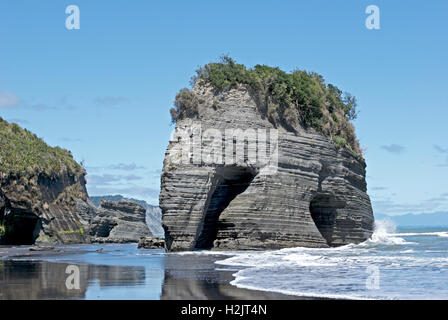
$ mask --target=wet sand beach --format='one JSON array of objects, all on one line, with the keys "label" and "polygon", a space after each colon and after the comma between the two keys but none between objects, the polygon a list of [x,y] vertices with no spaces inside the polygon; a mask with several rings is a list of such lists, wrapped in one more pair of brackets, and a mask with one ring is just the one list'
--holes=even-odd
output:
[{"label": "wet sand beach", "polygon": [[[167,254],[160,250],[137,250],[136,244],[114,245],[76,245],[58,246],[48,251],[30,251],[30,246],[0,246],[0,299],[148,299],[152,300],[191,299],[197,300],[210,299],[218,300],[225,299],[301,299],[301,297],[238,288],[230,284],[237,269],[224,268],[214,263],[220,257],[215,255],[179,254]],[[80,282],[79,289],[69,289],[66,284],[68,276],[67,268],[70,264],[79,267]]]}]

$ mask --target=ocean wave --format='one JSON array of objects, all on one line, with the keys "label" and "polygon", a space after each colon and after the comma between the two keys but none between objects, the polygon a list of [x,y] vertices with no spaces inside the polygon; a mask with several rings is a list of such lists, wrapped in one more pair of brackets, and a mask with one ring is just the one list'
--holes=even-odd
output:
[{"label": "ocean wave", "polygon": [[396,225],[392,220],[388,219],[382,220],[376,220],[375,223],[374,231],[370,239],[369,239],[362,244],[372,244],[379,245],[377,244],[386,245],[404,245],[417,244],[414,242],[410,242],[400,237],[404,235],[396,232]]},{"label": "ocean wave", "polygon": [[[351,244],[334,248],[309,248],[299,247],[265,251],[248,251],[232,252],[231,256],[215,262],[221,268],[235,268],[234,279],[231,284],[241,288],[273,292],[290,295],[321,298],[340,299],[403,299],[434,298],[447,297],[448,291],[441,287],[439,283],[446,282],[447,274],[444,270],[448,270],[448,260],[442,249],[434,254],[428,255],[428,249],[437,248],[441,243],[434,243],[434,247],[427,247],[427,243],[406,241],[403,237],[414,233],[398,233],[394,224],[389,220],[379,220],[370,239],[360,244]],[[366,289],[367,270],[373,267],[381,271],[381,289],[377,291]],[[426,280],[434,284],[434,291],[429,295],[422,288],[418,280],[426,274]],[[448,231],[415,233],[419,235],[442,236],[448,235]],[[428,286],[426,281],[423,286]]]},{"label": "ocean wave", "polygon": [[373,298],[366,297],[366,296],[345,294],[329,293],[323,293],[325,292],[320,293],[307,291],[298,291],[285,289],[271,288],[266,289],[261,286],[253,285],[249,285],[240,283],[241,278],[237,278],[229,283],[239,288],[251,290],[265,291],[274,292],[287,295],[299,296],[303,297],[312,298],[337,299],[350,300],[372,300]]},{"label": "ocean wave", "polygon": [[[230,283],[240,288],[280,293],[290,295],[321,298],[342,299],[405,299],[422,298],[421,293],[426,291],[419,290],[416,280],[421,276],[421,272],[432,274],[435,278],[426,280],[434,283],[435,287],[439,287],[440,283],[446,281],[444,274],[439,274],[440,270],[446,270],[448,266],[448,260],[443,256],[434,257],[418,256],[416,250],[410,249],[395,252],[391,255],[377,249],[372,248],[366,251],[355,248],[346,252],[327,249],[326,251],[315,249],[311,251],[300,248],[292,248],[287,251],[261,252],[250,254],[239,254],[217,262],[218,268],[231,268],[235,267],[238,271],[233,274],[234,278]],[[377,268],[381,274],[381,290],[377,291],[366,289],[365,281],[369,274],[367,270],[372,267]],[[435,298],[445,294],[446,289],[433,292]]]},{"label": "ocean wave", "polygon": [[404,233],[393,233],[389,235],[391,236],[433,236],[444,237],[442,238],[448,237],[448,232],[444,231],[439,231],[441,232],[422,232]]}]

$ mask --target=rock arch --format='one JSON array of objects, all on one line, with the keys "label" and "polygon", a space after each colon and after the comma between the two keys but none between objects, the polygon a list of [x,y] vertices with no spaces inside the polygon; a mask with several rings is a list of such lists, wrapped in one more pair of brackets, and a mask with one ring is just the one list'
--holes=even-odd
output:
[{"label": "rock arch", "polygon": [[209,249],[213,247],[213,243],[221,226],[219,220],[220,215],[228,206],[237,195],[243,193],[249,186],[256,175],[256,171],[247,167],[227,166],[229,167],[222,167],[217,169],[215,179],[216,179],[215,186],[211,191],[209,196],[208,203],[205,207],[202,224],[199,226],[195,243],[195,249]]},{"label": "rock arch", "polygon": [[309,209],[313,220],[322,236],[326,240],[328,245],[331,246],[333,245],[333,239],[334,233],[337,227],[337,218],[339,209],[343,209],[346,205],[345,201],[340,200],[334,195],[330,193],[318,192],[314,197],[310,203]]}]

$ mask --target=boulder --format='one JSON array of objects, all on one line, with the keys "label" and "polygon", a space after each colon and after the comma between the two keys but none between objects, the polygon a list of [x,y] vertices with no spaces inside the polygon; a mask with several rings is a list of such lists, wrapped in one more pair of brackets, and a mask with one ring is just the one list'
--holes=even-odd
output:
[{"label": "boulder", "polygon": [[29,251],[54,251],[55,249],[55,247],[53,246],[34,246],[29,248]]},{"label": "boulder", "polygon": [[162,238],[155,237],[151,236],[145,236],[147,237],[142,237],[139,239],[138,246],[139,249],[164,249],[165,247],[165,240]]}]

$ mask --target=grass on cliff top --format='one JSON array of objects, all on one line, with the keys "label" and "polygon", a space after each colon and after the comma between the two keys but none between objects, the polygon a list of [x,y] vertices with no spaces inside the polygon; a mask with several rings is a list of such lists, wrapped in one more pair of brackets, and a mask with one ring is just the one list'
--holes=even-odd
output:
[{"label": "grass on cliff top", "polygon": [[0,173],[13,174],[23,174],[44,173],[50,177],[56,176],[65,167],[69,173],[75,174],[82,172],[83,169],[73,158],[70,151],[57,147],[50,147],[41,139],[34,134],[14,123],[8,123],[0,117]]},{"label": "grass on cliff top", "polygon": [[[335,144],[336,148],[346,147],[362,158],[362,153],[351,121],[357,118],[357,99],[349,93],[344,93],[334,85],[326,83],[323,77],[317,73],[298,70],[288,73],[276,68],[263,65],[258,65],[249,69],[241,64],[237,64],[231,57],[223,56],[219,62],[210,63],[198,69],[192,80],[193,84],[210,83],[217,92],[224,91],[243,85],[250,89],[261,112],[276,127],[282,127],[289,131],[296,131],[300,128],[312,128],[326,136],[330,137]],[[190,118],[197,115],[198,100],[192,90],[185,88],[176,95],[174,106],[170,111],[173,122],[185,118]]]}]

